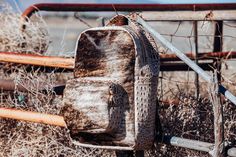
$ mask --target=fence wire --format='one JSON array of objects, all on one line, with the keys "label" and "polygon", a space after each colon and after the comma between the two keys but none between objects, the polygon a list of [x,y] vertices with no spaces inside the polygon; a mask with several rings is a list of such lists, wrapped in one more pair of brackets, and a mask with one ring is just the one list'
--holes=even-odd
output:
[{"label": "fence wire", "polygon": [[[214,143],[214,131],[213,120],[214,118],[212,109],[212,105],[209,99],[208,92],[208,84],[201,79],[199,79],[200,83],[199,87],[200,95],[197,99],[195,93],[197,89],[195,85],[196,81],[195,72],[189,70],[187,71],[180,71],[166,72],[164,71],[160,72],[158,93],[159,103],[159,114],[162,127],[164,133],[186,138],[204,141]],[[223,43],[222,52],[230,51],[235,51],[236,47],[235,46],[236,35],[235,31],[236,25],[236,21],[223,21],[223,30],[219,35],[215,35],[215,29],[219,29],[219,27],[215,21],[197,21],[197,29],[194,29],[194,21],[168,21],[170,22],[162,21],[153,22],[149,23],[162,35],[168,39],[172,44],[183,52],[196,54],[196,48],[197,46],[198,53],[209,52],[213,52],[214,46],[214,40],[217,38],[221,38]],[[221,100],[224,107],[224,114],[225,140],[235,146],[236,131],[232,128],[236,126],[234,113],[236,108],[225,99]],[[207,154],[202,152],[192,151],[187,149],[158,144],[156,149],[151,150],[147,152],[148,156],[153,156],[154,154],[157,156],[210,156]],[[229,60],[222,59],[220,61],[222,66],[221,71],[217,72],[221,74],[221,83],[235,93],[236,93],[235,81],[236,61],[234,60],[227,61]],[[160,44],[161,49],[161,53],[169,53],[171,52]],[[198,41],[196,46],[195,38],[195,31],[197,31],[198,36],[197,37]],[[211,68],[216,70],[216,64]],[[200,63],[204,62],[199,58]],[[212,61],[213,62],[215,58],[213,56]]]}]

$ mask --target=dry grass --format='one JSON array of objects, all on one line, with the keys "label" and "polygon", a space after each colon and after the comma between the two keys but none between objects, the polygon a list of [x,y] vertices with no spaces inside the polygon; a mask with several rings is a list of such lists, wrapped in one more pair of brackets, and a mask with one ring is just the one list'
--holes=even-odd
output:
[{"label": "dry grass", "polygon": [[[79,148],[73,144],[67,129],[48,125],[29,123],[6,119],[1,119],[0,134],[0,156],[41,156],[85,156],[108,156],[111,154],[106,151],[93,149]],[[28,92],[21,92],[16,89],[14,92],[0,92],[1,100],[0,107],[7,107],[39,112],[53,114],[59,114],[62,106],[62,96],[56,96],[52,91],[52,86],[57,80],[57,75],[53,73],[47,74],[35,71],[33,72],[26,72],[25,70],[21,70],[16,73],[10,75],[9,78],[14,79],[16,83],[28,88]],[[47,94],[39,90],[42,82],[46,83]]]},{"label": "dry grass", "polygon": [[[194,77],[193,73],[187,74],[188,72],[184,73],[180,72],[186,76],[181,78],[175,79],[180,76],[178,72],[170,74],[167,73],[163,75],[164,79],[159,81],[159,89],[163,86],[163,91],[159,91],[160,99],[175,99],[179,100],[179,104],[173,104],[167,105],[163,103],[159,103],[159,111],[160,121],[162,125],[162,129],[164,134],[168,135],[172,135],[189,139],[198,140],[207,142],[214,143],[214,120],[212,104],[209,99],[208,92],[208,86],[206,83],[202,82],[200,87],[202,96],[198,100],[194,95],[195,90],[194,83]],[[224,119],[225,135],[225,139],[229,144],[231,146],[235,146],[236,132],[235,128],[236,126],[236,119],[234,114],[236,111],[236,106],[231,103],[227,100],[223,98]],[[166,157],[175,156],[187,156],[191,157],[196,156],[206,157],[211,156],[206,153],[195,151],[187,149],[165,145],[159,144],[152,150],[146,152],[151,156],[162,156]],[[171,79],[175,78],[174,81]]]},{"label": "dry grass", "polygon": [[[39,157],[52,156],[76,156],[80,157],[101,156],[111,156],[114,152],[108,153],[110,151],[93,149],[81,148],[73,144],[69,135],[69,131],[65,128],[56,127],[47,125],[30,123],[7,119],[0,119],[0,156],[8,157],[19,156]],[[14,108],[52,114],[59,114],[62,106],[62,96],[56,96],[52,89],[53,84],[58,81],[63,81],[64,74],[49,73],[45,74],[39,70],[29,71],[27,66],[17,66],[10,64],[6,64],[0,67],[1,79],[10,79],[14,80],[16,84],[20,84],[27,88],[27,92],[20,92],[17,88],[12,92],[0,91],[0,107]],[[49,43],[49,37],[45,31],[45,24],[40,16],[35,17],[34,22],[30,21],[26,23],[27,30],[22,34],[20,27],[20,14],[15,13],[5,4],[0,3],[5,8],[4,13],[0,13],[1,22],[0,39],[0,51],[10,51],[22,53],[35,53],[40,54],[45,52]],[[47,90],[46,94],[38,89],[44,83]],[[66,79],[70,78],[73,74],[67,74]]]},{"label": "dry grass", "polygon": [[[3,8],[3,10],[0,14],[0,51],[16,52],[31,53],[35,53],[40,54],[46,51],[48,47],[49,43],[49,38],[46,25],[40,16],[37,13],[34,17],[34,21],[29,20],[31,21],[26,22],[22,20],[21,19],[21,14],[17,13],[14,12],[10,6],[6,3],[0,2],[0,8]],[[21,25],[26,25],[26,30],[22,33]]]}]

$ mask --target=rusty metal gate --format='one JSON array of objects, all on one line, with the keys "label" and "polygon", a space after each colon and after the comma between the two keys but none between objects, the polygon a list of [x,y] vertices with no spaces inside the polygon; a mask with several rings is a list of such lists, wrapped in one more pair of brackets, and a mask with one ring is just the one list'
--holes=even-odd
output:
[{"label": "rusty metal gate", "polygon": [[[168,32],[171,33],[161,32],[161,28],[155,28],[160,32],[160,35],[166,38],[173,44],[176,39],[184,41],[180,44],[188,44],[188,49],[182,47],[181,51],[189,58],[205,71],[212,71],[217,70],[217,79],[219,84],[221,80],[221,70],[222,64],[221,59],[231,59],[236,58],[236,51],[229,49],[224,45],[226,41],[230,43],[234,42],[236,38],[233,34],[224,34],[224,27],[234,29],[232,22],[236,20],[236,3],[230,4],[177,4],[173,5],[159,4],[52,4],[44,4],[36,4],[26,9],[22,15],[22,20],[27,21],[36,11],[61,11],[68,12],[99,11],[108,11],[145,12],[145,14],[140,15],[145,21],[143,22],[147,23],[153,27],[157,27],[161,24],[172,26],[170,27],[175,29]],[[0,57],[0,61],[24,64],[30,64],[40,66],[52,67],[64,69],[73,70],[74,66],[74,59],[72,58],[38,56],[34,55],[19,55],[13,52],[11,53],[1,53]],[[158,136],[158,139],[162,142],[171,145],[207,152],[214,156],[214,150],[217,144],[209,143],[172,136],[164,136]],[[159,45],[160,56],[161,65],[159,70],[163,71],[192,71],[183,59],[181,60],[177,54],[169,54],[170,48],[165,45]],[[193,68],[195,71],[195,77],[196,97],[198,97],[200,93],[199,86],[199,73]],[[220,153],[225,153],[229,156],[236,156],[236,148],[230,148]],[[189,27],[190,26],[189,32],[183,35],[178,33],[182,25]],[[199,42],[202,40],[213,44],[208,47],[204,47],[202,43]],[[227,90],[220,86],[221,93],[227,96]],[[143,156],[143,151],[137,151],[136,156]],[[202,34],[203,27],[209,27],[204,34]],[[24,25],[22,25],[22,31],[28,28]],[[230,100],[234,101],[236,99],[228,96]],[[22,57],[21,61],[17,60],[18,56]],[[216,125],[215,129],[219,129]]]}]

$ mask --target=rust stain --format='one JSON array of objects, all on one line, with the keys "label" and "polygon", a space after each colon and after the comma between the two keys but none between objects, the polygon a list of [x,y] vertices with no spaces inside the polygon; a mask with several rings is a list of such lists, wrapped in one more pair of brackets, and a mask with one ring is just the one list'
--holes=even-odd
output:
[{"label": "rust stain", "polygon": [[207,15],[206,13],[205,19],[208,20],[212,20],[214,16],[212,9]]}]

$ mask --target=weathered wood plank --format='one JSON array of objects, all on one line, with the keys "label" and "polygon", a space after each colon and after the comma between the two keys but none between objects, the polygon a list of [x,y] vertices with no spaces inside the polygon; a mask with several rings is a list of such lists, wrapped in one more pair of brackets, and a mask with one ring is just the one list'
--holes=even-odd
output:
[{"label": "weathered wood plank", "polygon": [[214,118],[214,132],[215,142],[214,149],[209,153],[214,157],[223,157],[224,155],[224,131],[223,114],[223,107],[221,103],[221,99],[219,91],[219,87],[217,79],[217,74],[215,70],[213,82],[214,83],[211,83],[209,88],[210,88],[209,92],[211,101],[213,106]]}]

